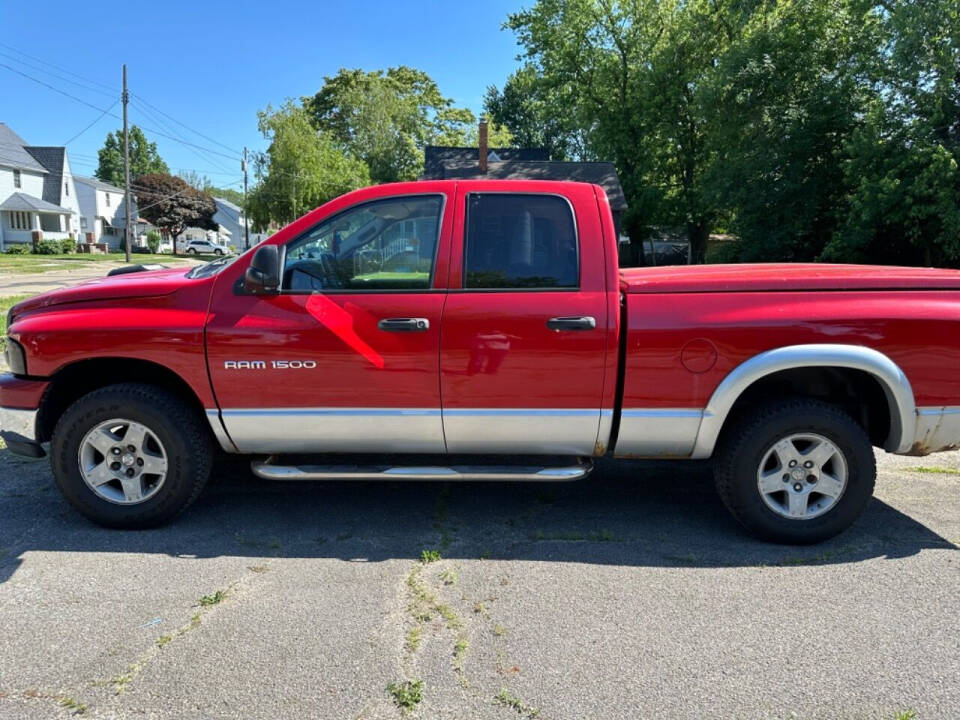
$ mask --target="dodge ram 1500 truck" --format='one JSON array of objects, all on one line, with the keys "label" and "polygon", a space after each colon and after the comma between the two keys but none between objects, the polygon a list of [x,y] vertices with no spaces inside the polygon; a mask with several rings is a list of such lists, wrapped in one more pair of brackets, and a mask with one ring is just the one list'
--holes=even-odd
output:
[{"label": "dodge ram 1500 truck", "polygon": [[[570,182],[476,180],[390,184],[362,189],[331,201],[287,226],[252,251],[185,270],[132,268],[18,303],[9,313],[6,355],[12,373],[0,377],[0,433],[12,451],[40,458],[49,450],[55,480],[69,502],[90,519],[111,527],[145,527],[169,521],[201,493],[217,449],[251,456],[253,473],[268,479],[510,480],[555,481],[583,478],[595,457],[713,459],[717,487],[727,507],[748,530],[769,540],[800,543],[822,541],[849,526],[867,505],[875,483],[874,445],[893,453],[920,455],[960,447],[960,271],[932,269],[793,264],[618,269],[615,225],[602,187]],[[377,455],[408,459],[385,466]]]}]

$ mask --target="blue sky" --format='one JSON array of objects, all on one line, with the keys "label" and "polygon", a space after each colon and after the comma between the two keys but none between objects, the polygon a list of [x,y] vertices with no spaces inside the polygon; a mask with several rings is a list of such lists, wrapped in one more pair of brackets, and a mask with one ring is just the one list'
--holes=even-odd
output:
[{"label": "blue sky", "polygon": [[[473,3],[436,1],[246,2],[140,2],[37,0],[0,3],[0,118],[33,145],[63,145],[102,113],[1,66],[7,65],[104,110],[120,96],[121,64],[127,62],[130,88],[136,98],[130,106],[130,122],[180,137],[229,158],[148,133],[173,171],[194,169],[220,184],[240,187],[239,163],[230,158],[245,146],[253,149],[265,146],[256,126],[256,112],[268,104],[317,92],[325,75],[335,74],[339,67],[375,69],[404,64],[424,70],[436,80],[443,94],[479,113],[486,86],[502,83],[516,65],[517,46],[513,34],[500,28],[509,13],[520,9],[525,0],[482,0]],[[76,174],[92,174],[106,133],[122,124],[108,115],[67,145]],[[194,134],[149,106],[154,106],[210,139]],[[121,116],[120,103],[110,112]]]}]

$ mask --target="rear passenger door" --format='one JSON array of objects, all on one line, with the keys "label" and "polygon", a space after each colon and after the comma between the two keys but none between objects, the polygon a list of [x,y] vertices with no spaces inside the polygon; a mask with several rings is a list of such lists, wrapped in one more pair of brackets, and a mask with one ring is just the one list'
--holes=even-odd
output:
[{"label": "rear passenger door", "polygon": [[602,235],[597,204],[591,186],[578,186],[580,215],[567,197],[547,192],[458,192],[449,291],[443,314],[440,361],[443,425],[448,453],[491,453],[593,455],[602,417],[611,417],[611,409],[602,407],[607,316]]}]

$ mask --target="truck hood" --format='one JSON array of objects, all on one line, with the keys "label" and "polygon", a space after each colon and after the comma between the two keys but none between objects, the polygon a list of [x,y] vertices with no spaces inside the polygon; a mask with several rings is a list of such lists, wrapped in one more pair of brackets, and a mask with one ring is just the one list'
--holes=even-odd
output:
[{"label": "truck hood", "polygon": [[678,293],[771,291],[905,289],[921,290],[960,289],[960,271],[946,269],[858,265],[781,263],[777,264],[744,264],[654,267],[625,269],[620,271],[621,289],[628,293]]},{"label": "truck hood", "polygon": [[136,272],[88,280],[69,287],[47,292],[29,299],[15,306],[14,310],[17,315],[22,313],[64,304],[90,301],[161,296],[173,293],[188,283],[197,282],[186,277],[189,267],[180,267],[152,271]]}]

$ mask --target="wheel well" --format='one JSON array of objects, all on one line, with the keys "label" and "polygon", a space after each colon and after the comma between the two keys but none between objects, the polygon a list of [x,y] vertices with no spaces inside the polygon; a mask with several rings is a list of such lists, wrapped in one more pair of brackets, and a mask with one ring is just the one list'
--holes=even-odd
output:
[{"label": "wheel well", "polygon": [[39,441],[49,441],[57,422],[66,409],[81,397],[97,389],[119,383],[136,382],[162,388],[180,397],[202,415],[204,410],[201,403],[191,388],[179,375],[159,364],[143,360],[123,358],[98,358],[74,363],[63,368],[54,375],[43,399],[38,420]]},{"label": "wheel well", "polygon": [[738,397],[731,410],[724,425],[728,424],[730,419],[772,399],[788,397],[803,397],[814,398],[841,408],[857,421],[866,431],[872,444],[879,447],[884,445],[891,431],[891,410],[887,396],[880,381],[868,372],[856,369],[827,367],[804,367],[774,372],[759,379],[752,384]]}]

